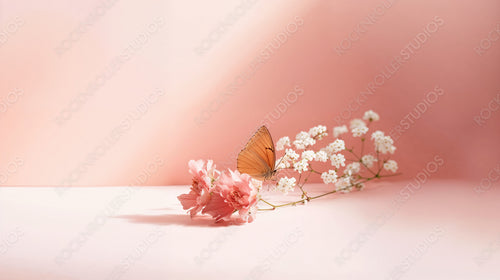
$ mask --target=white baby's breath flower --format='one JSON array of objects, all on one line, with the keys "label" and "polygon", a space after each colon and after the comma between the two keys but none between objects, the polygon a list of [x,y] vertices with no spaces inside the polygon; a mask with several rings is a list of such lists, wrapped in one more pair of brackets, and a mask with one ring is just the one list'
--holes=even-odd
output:
[{"label": "white baby's breath flower", "polygon": [[398,167],[397,162],[393,160],[388,160],[383,166],[385,170],[390,171],[394,173],[397,171]]},{"label": "white baby's breath flower", "polygon": [[298,160],[299,156],[294,150],[290,149],[286,149],[285,154],[285,156],[294,161],[297,160]]},{"label": "white baby's breath flower", "polygon": [[315,158],[316,161],[325,162],[328,160],[328,155],[325,151],[321,150],[317,152],[316,151]]},{"label": "white baby's breath flower", "polygon": [[341,166],[345,166],[345,159],[344,155],[340,154],[334,154],[330,157],[331,163],[331,164],[337,168],[339,168]]},{"label": "white baby's breath flower", "polygon": [[389,153],[394,154],[394,153],[396,149],[396,147],[395,146],[391,146],[389,150]]},{"label": "white baby's breath flower", "polygon": [[276,150],[281,151],[279,150],[284,150],[286,146],[290,147],[290,140],[288,136],[287,136],[280,138],[276,143]]},{"label": "white baby's breath flower", "polygon": [[285,154],[284,156],[276,161],[276,168],[279,169],[287,168],[291,167],[292,163],[294,163],[297,159],[298,161],[299,156],[294,150],[290,149],[286,149]]},{"label": "white baby's breath flower", "polygon": [[370,155],[364,155],[361,159],[362,163],[368,167],[369,167],[369,168],[373,166],[373,163],[377,161],[377,160],[374,156]]},{"label": "white baby's breath flower", "polygon": [[322,150],[326,152],[328,156],[330,156],[341,151],[345,150],[345,143],[344,141],[340,139],[336,139],[335,141],[331,143],[326,147],[320,150]]},{"label": "white baby's breath flower", "polygon": [[361,119],[354,119],[350,121],[350,126],[351,132],[354,128],[359,127],[366,127],[366,126],[365,122]]},{"label": "white baby's breath flower", "polygon": [[333,128],[333,137],[337,138],[339,136],[342,134],[347,133],[348,131],[347,126],[345,125],[341,125],[343,126],[338,126]]},{"label": "white baby's breath flower", "polygon": [[308,166],[309,164],[307,160],[303,159],[294,163],[294,168],[298,173],[302,173],[303,172],[308,171]]},{"label": "white baby's breath flower", "polygon": [[319,126],[314,127],[309,130],[309,133],[310,137],[320,140],[324,137],[328,135],[326,126],[322,125],[317,125]]},{"label": "white baby's breath flower", "polygon": [[373,132],[371,136],[372,141],[373,140],[376,140],[381,138],[384,137],[384,132],[383,132],[379,130],[378,130],[374,132]]},{"label": "white baby's breath flower", "polygon": [[307,150],[303,152],[302,153],[302,159],[309,161],[311,161],[315,159],[315,152],[312,150]]},{"label": "white baby's breath flower", "polygon": [[293,191],[295,186],[296,186],[296,180],[295,178],[282,177],[279,181],[276,186],[276,190],[283,192],[284,194],[288,194],[288,192]]},{"label": "white baby's breath flower", "polygon": [[324,183],[326,184],[335,183],[337,180],[337,174],[335,170],[329,170],[328,172],[324,172],[321,174],[321,178],[322,178]]},{"label": "white baby's breath flower", "polygon": [[353,134],[353,137],[359,137],[367,133],[368,131],[368,127],[364,126],[366,127],[358,126],[360,127],[356,127],[351,130]]},{"label": "white baby's breath flower", "polygon": [[262,188],[262,182],[264,181],[257,180],[252,178],[250,181],[250,185],[253,186],[251,187],[257,189],[259,192]]},{"label": "white baby's breath flower", "polygon": [[385,154],[392,151],[392,154],[395,150],[395,148],[393,148],[393,144],[394,142],[390,136],[382,136],[384,137],[379,137],[374,140],[375,144],[375,150]]},{"label": "white baby's breath flower", "polygon": [[344,174],[355,174],[359,173],[360,169],[360,163],[358,162],[354,162],[347,165],[344,171]]},{"label": "white baby's breath flower", "polygon": [[338,139],[336,139],[332,144],[332,148],[334,153],[336,153],[345,150],[345,144],[344,140]]},{"label": "white baby's breath flower", "polygon": [[371,139],[374,140],[375,147],[375,150],[380,152],[384,154],[388,153],[394,153],[395,149],[396,149],[393,145],[394,142],[390,136],[384,136],[383,132],[378,130],[373,133],[372,132]]},{"label": "white baby's breath flower", "polygon": [[378,121],[380,119],[378,114],[376,113],[372,110],[369,110],[365,112],[363,118],[365,120],[367,120],[371,122],[372,121]]},{"label": "white baby's breath flower", "polygon": [[348,176],[344,177],[343,177],[338,180],[335,185],[338,192],[346,193],[350,192],[353,188],[352,183],[352,177]]},{"label": "white baby's breath flower", "polygon": [[291,166],[290,164],[291,164],[289,160],[287,160],[285,156],[282,157],[276,160],[275,167],[277,170],[287,168]]},{"label": "white baby's breath flower", "polygon": [[314,145],[316,142],[309,134],[309,133],[303,131],[296,135],[296,139],[293,143],[297,149],[304,149],[308,146]]}]

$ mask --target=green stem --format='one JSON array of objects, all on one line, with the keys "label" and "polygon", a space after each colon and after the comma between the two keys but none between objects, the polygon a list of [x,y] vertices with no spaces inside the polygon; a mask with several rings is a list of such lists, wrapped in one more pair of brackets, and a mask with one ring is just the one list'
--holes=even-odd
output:
[{"label": "green stem", "polygon": [[361,147],[361,153],[360,158],[364,157],[363,156],[364,149],[365,139],[364,137],[361,137],[362,144]]},{"label": "green stem", "polygon": [[[269,210],[273,210],[277,207],[276,206],[272,204],[261,198],[259,200],[269,205],[270,206],[274,208],[272,209],[266,209]],[[264,208],[263,210],[265,210]]]},{"label": "green stem", "polygon": [[322,173],[311,168],[313,167],[309,164],[310,173],[311,172],[318,174],[322,174]]},{"label": "green stem", "polygon": [[402,175],[404,173],[393,173],[395,174],[380,175],[379,174],[378,178],[390,177]]},{"label": "green stem", "polygon": [[376,148],[377,162],[377,166],[379,171],[377,173],[378,175],[381,169],[380,166],[379,154],[378,145]]},{"label": "green stem", "polygon": [[[300,183],[302,175],[302,174],[303,173],[299,174],[299,178],[297,184],[302,192],[302,197],[308,197],[306,192],[305,192],[303,188],[303,184],[301,185]],[[304,181],[307,181],[307,177],[306,180]],[[309,174],[310,176],[310,173]]]},{"label": "green stem", "polygon": [[309,201],[315,199],[328,195],[341,191],[366,182],[376,177],[373,177],[373,178],[358,182],[355,183],[345,187],[338,190],[334,190],[329,192],[324,193],[320,195],[310,197],[296,201],[291,202],[283,204],[277,205],[272,204],[262,199],[260,199],[260,200],[274,208],[270,209],[260,209],[260,208],[257,210],[265,211],[274,210],[278,208],[286,206],[295,205],[298,203],[304,203],[305,201]]}]

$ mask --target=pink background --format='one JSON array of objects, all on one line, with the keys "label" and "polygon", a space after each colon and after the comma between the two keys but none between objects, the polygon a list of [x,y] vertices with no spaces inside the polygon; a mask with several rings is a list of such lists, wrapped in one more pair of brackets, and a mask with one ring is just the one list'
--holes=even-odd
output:
[{"label": "pink background", "polygon": [[[2,71],[0,77],[0,99],[6,106],[0,105],[0,184],[5,185],[113,185],[144,184],[151,185],[188,184],[187,161],[192,158],[214,159],[219,167],[235,168],[236,154],[259,125],[266,121],[275,140],[322,123],[330,128],[337,124],[335,119],[351,105],[353,117],[361,117],[365,110],[372,109],[381,115],[380,127],[387,132],[404,118],[438,85],[445,93],[395,141],[398,148],[395,158],[404,174],[398,179],[410,179],[437,154],[447,163],[435,178],[468,179],[478,183],[498,163],[500,134],[498,105],[495,101],[500,93],[500,43],[495,32],[500,21],[500,1],[397,1],[360,35],[342,56],[334,50],[370,14],[385,1],[248,1],[248,9],[236,9],[243,2],[226,0],[213,2],[197,1],[131,1],[117,1],[109,8],[97,8],[103,1],[69,1],[0,1],[0,58]],[[435,17],[442,19],[443,25],[420,46],[406,63],[359,106],[352,102]],[[129,56],[119,69],[62,124],[55,121],[62,110],[121,55]],[[247,80],[229,95],[224,90],[242,73],[249,71],[249,66],[278,34],[296,20],[302,24]],[[73,30],[97,10],[103,14],[96,17],[65,51],[59,55],[57,49]],[[243,13],[231,24],[226,25],[202,55],[195,49],[235,11]],[[139,120],[126,124],[127,115],[141,108],[144,98],[158,91],[162,93]],[[278,117],[268,117],[296,86],[304,93]],[[152,24],[151,31],[139,50],[132,53],[126,48]],[[88,155],[103,143],[112,143],[90,161]],[[473,119],[481,113],[487,119],[481,127]],[[151,163],[155,166],[145,180],[139,179]],[[481,45],[486,48],[481,55],[474,49]],[[117,127],[127,127],[121,133],[113,134]]]},{"label": "pink background", "polygon": [[[500,140],[500,1],[393,1],[391,8],[381,8],[392,1],[321,1],[305,0],[131,1],[109,0],[75,1],[0,1],[0,185],[15,186],[0,188],[0,279],[84,280],[89,279],[221,279],[221,270],[232,279],[499,279],[499,251]],[[382,116],[377,127],[398,138],[395,158],[403,175],[369,184],[364,191],[323,197],[306,205],[259,212],[255,222],[241,226],[214,222],[207,216],[191,219],[181,207],[176,197],[189,189],[188,159],[214,159],[219,168],[236,168],[236,154],[260,124],[267,124],[275,140],[322,123],[331,129],[342,118],[360,117],[370,108]],[[262,196],[276,202],[297,200],[301,193],[298,189],[286,196],[264,190]],[[307,183],[306,190],[313,195],[331,190],[331,185]],[[423,105],[424,109],[399,136],[396,127],[407,125],[407,116]],[[416,46],[398,70],[391,70],[406,53],[411,42]],[[263,264],[266,269],[260,277],[250,277]],[[154,242],[144,246],[151,234],[161,232]],[[378,83],[374,94],[365,94],[371,83]],[[169,187],[125,187],[129,185],[165,185]],[[277,38],[283,40],[277,48],[269,46]],[[362,26],[374,12],[373,23]],[[341,55],[335,50],[340,45],[346,48]],[[89,186],[70,189],[58,185]],[[203,265],[197,261],[207,253]],[[123,274],[113,274],[126,266]]]}]

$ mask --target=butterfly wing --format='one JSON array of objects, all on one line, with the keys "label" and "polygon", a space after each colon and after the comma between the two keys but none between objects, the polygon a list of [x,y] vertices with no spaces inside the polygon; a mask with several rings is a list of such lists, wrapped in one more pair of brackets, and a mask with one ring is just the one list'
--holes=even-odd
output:
[{"label": "butterfly wing", "polygon": [[261,126],[257,131],[250,139],[244,148],[239,154],[237,160],[237,168],[240,173],[246,173],[258,180],[262,180],[271,178],[275,171],[275,165],[276,159],[274,143],[267,127]]}]

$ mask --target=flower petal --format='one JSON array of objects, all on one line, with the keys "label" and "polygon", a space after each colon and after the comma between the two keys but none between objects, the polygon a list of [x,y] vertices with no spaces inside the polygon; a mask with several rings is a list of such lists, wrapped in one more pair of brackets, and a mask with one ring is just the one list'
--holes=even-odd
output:
[{"label": "flower petal", "polygon": [[227,218],[231,216],[235,209],[225,201],[225,199],[218,194],[213,194],[212,197],[202,212],[204,214],[206,213],[212,216],[217,222],[225,218]]}]

